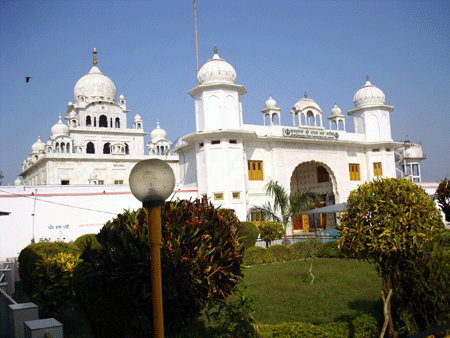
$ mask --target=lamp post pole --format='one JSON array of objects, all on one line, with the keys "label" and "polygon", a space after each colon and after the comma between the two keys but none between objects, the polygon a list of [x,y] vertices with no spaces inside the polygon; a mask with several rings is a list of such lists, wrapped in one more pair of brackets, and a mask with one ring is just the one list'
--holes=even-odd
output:
[{"label": "lamp post pole", "polygon": [[148,217],[148,237],[150,249],[152,289],[152,297],[154,337],[159,338],[164,338],[163,303],[162,291],[161,262],[160,254],[162,233],[161,230],[161,206],[164,206],[165,200],[172,194],[175,184],[175,177],[173,171],[167,163],[158,159],[149,159],[137,163],[133,168],[130,174],[129,181],[131,191],[136,198],[143,202],[143,207],[147,209]]}]

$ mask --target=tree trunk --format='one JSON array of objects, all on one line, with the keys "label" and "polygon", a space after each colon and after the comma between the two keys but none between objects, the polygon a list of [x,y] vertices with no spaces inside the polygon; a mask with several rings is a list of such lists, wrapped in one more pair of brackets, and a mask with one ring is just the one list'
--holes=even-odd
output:
[{"label": "tree trunk", "polygon": [[382,280],[382,288],[381,293],[384,305],[384,322],[382,330],[380,334],[380,338],[384,337],[386,329],[389,328],[388,333],[388,337],[393,337],[394,333],[393,321],[392,316],[391,309],[391,305],[390,301],[393,291],[391,287],[391,280],[390,276],[384,276]]}]

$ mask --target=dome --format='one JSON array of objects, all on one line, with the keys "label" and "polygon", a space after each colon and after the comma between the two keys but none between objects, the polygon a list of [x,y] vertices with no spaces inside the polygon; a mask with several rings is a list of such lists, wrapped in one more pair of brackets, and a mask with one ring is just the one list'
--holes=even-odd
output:
[{"label": "dome", "polygon": [[385,101],[385,96],[383,92],[378,88],[374,85],[369,82],[369,78],[367,75],[366,78],[367,80],[365,85],[360,89],[356,93],[353,98],[353,102],[356,108],[367,106],[376,105],[384,105]]},{"label": "dome", "polygon": [[52,136],[57,136],[61,135],[68,136],[69,134],[69,127],[61,121],[61,115],[59,115],[59,121],[51,128]]},{"label": "dome", "polygon": [[14,184],[15,182],[15,186],[18,186],[22,185],[22,182],[20,178],[19,177],[15,180]]},{"label": "dome", "polygon": [[161,140],[166,140],[167,133],[166,132],[166,131],[161,128],[160,129],[159,121],[158,119],[157,123],[157,127],[151,132],[152,143],[156,143]]},{"label": "dome", "polygon": [[331,111],[333,117],[334,116],[342,116],[341,110],[336,104],[335,102],[335,104]]},{"label": "dome", "polygon": [[138,114],[136,114],[134,118],[134,122],[137,122],[142,121],[141,118],[142,117]]},{"label": "dome", "polygon": [[273,99],[271,95],[270,95],[269,99],[265,102],[265,107],[270,109],[277,108],[277,102]]},{"label": "dome", "polygon": [[123,94],[122,93],[119,97],[119,100],[124,100],[125,98]]},{"label": "dome", "polygon": [[221,59],[217,53],[217,49],[215,47],[213,58],[207,61],[198,72],[197,79],[199,85],[213,83],[230,83],[235,84],[237,76],[235,71],[233,67],[223,59]]},{"label": "dome", "polygon": [[45,152],[46,146],[46,144],[41,141],[40,136],[38,136],[38,140],[32,145],[32,153],[41,153]]},{"label": "dome", "polygon": [[114,84],[106,75],[102,74],[98,67],[94,65],[89,72],[89,73],[80,78],[76,84],[74,90],[74,95],[75,101],[80,101],[79,96],[87,97],[89,102],[100,100],[106,101],[115,102],[116,96],[116,88]]},{"label": "dome", "polygon": [[94,171],[90,174],[89,179],[89,181],[96,180],[97,180],[97,175],[95,171]]},{"label": "dome", "polygon": [[293,110],[300,111],[304,110],[308,108],[314,108],[318,110],[320,112],[322,112],[320,107],[319,106],[314,100],[310,99],[307,98],[307,94],[305,92],[305,97],[301,99],[294,105]]}]

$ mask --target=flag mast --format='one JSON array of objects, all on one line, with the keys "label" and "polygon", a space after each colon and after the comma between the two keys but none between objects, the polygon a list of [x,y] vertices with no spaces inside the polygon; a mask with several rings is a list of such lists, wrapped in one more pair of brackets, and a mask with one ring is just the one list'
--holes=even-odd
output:
[{"label": "flag mast", "polygon": [[197,68],[196,69],[198,75],[199,70],[198,53],[198,47],[197,30],[197,24],[196,11],[196,7],[195,0],[193,2],[194,6],[194,10],[195,26],[195,30],[196,48],[196,64]]}]

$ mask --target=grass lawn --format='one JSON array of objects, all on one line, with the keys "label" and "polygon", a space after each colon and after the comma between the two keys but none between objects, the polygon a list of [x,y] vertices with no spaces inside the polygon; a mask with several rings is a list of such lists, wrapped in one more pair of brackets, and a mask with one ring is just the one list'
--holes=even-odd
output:
[{"label": "grass lawn", "polygon": [[332,322],[344,316],[353,316],[360,312],[368,312],[375,306],[382,312],[382,305],[380,293],[381,281],[371,264],[354,260],[336,259],[314,259],[312,273],[315,277],[312,286],[311,282],[312,278],[309,273],[311,259],[250,267],[244,270],[244,281],[254,295],[254,303],[256,310],[254,317],[259,324],[277,324],[285,322],[307,322],[316,324]]}]

